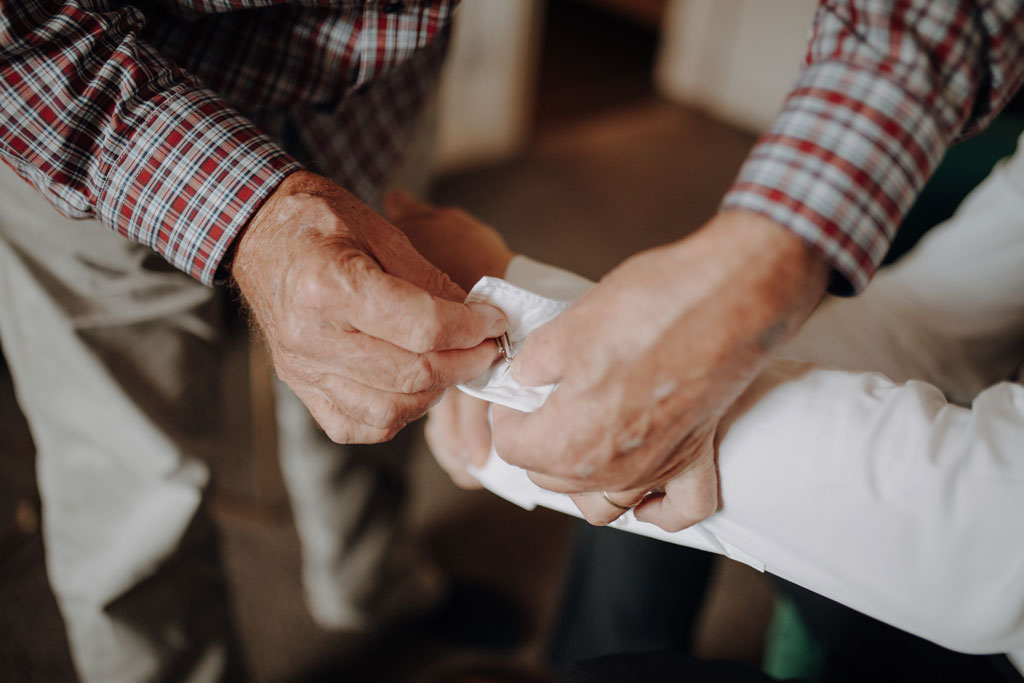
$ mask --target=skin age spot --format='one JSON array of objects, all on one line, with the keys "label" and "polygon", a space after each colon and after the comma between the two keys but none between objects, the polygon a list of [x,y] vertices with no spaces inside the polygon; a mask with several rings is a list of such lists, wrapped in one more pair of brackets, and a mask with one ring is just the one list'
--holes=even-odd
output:
[{"label": "skin age spot", "polygon": [[668,380],[657,385],[652,392],[652,397],[657,401],[659,401],[674,393],[678,387],[678,383],[674,380]]},{"label": "skin age spot", "polygon": [[619,446],[619,452],[625,452],[630,451],[638,447],[643,444],[644,440],[643,436],[634,436],[622,442]]},{"label": "skin age spot", "polygon": [[576,474],[574,475],[580,478],[584,478],[590,476],[595,471],[595,467],[589,464],[585,463],[580,463],[576,465],[574,472]]}]

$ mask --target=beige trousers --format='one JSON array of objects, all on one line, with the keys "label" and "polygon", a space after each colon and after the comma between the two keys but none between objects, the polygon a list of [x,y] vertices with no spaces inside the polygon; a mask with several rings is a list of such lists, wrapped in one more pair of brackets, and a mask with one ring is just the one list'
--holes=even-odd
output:
[{"label": "beige trousers", "polygon": [[[236,387],[222,386],[219,294],[167,266],[159,256],[92,221],[71,221],[61,216],[9,168],[0,163],[0,342],[35,443],[48,576],[65,622],[76,670],[84,681],[218,680],[231,670],[229,615],[213,527],[204,503],[210,479],[206,459],[217,449],[239,449],[223,422],[225,400],[238,400]],[[339,447],[327,440],[292,393],[281,385],[277,393],[281,465],[303,547],[305,587],[312,614],[325,626],[360,629],[395,612],[423,606],[439,590],[433,574],[415,561],[400,528],[404,453],[381,447]]]}]

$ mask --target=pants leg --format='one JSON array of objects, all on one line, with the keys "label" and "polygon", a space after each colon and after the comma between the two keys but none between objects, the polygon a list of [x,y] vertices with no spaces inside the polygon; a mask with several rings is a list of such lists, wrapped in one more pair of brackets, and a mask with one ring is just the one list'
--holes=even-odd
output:
[{"label": "pants leg", "polygon": [[308,410],[287,386],[275,381],[279,440],[279,458],[302,548],[302,575],[307,607],[317,624],[328,629],[369,630],[401,616],[426,610],[440,598],[445,584],[438,570],[419,555],[406,533],[403,519],[407,490],[407,463],[414,431],[407,429],[386,444],[340,446],[331,442],[310,417]]},{"label": "pants leg", "polygon": [[575,524],[569,566],[563,583],[565,587],[548,657],[555,666],[614,653],[664,650],[687,651],[691,645],[695,625],[710,577],[714,559],[712,554],[604,527],[594,527],[580,521]]},{"label": "pants leg", "polygon": [[7,167],[0,164],[0,340],[35,442],[48,576],[65,622],[76,670],[83,681],[219,680],[229,666],[229,618],[212,525],[202,505],[208,472],[200,456],[213,445],[219,432],[217,334],[213,292],[171,269],[148,250],[131,243],[94,222],[65,220]]},{"label": "pants leg", "polygon": [[[307,606],[313,619],[326,629],[367,630],[387,623],[403,615],[424,611],[440,599],[445,583],[439,570],[423,556],[405,531],[403,519],[406,499],[408,462],[414,439],[421,438],[417,429],[406,429],[389,443],[373,445],[337,445],[328,440],[299,399],[281,381],[275,381],[275,394],[279,458],[303,552],[303,584]],[[393,173],[389,184],[426,195],[431,175],[433,133],[436,127],[437,107],[433,100],[427,104],[416,133],[407,148],[404,163]],[[308,156],[300,148],[289,150],[301,158]]]}]

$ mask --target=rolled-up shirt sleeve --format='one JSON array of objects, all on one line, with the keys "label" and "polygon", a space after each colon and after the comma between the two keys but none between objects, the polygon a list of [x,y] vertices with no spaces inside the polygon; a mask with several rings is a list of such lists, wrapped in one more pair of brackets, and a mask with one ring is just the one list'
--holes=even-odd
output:
[{"label": "rolled-up shirt sleeve", "polygon": [[885,254],[898,225],[950,143],[988,123],[1024,81],[1024,4],[1016,0],[985,2],[914,0],[896,3],[873,0],[823,1],[816,16],[805,66],[769,131],[759,140],[724,199],[722,209],[740,208],[763,214],[797,233],[826,259],[835,274],[832,289],[837,294],[857,293],[867,284]]},{"label": "rolled-up shirt sleeve", "polygon": [[204,283],[212,284],[228,247],[268,195],[298,164],[246,119],[187,72],[170,63],[140,37],[146,19],[138,9],[97,1],[0,0],[0,153],[5,161],[42,193],[62,213],[73,218],[93,218],[133,240],[153,248],[172,265]]}]

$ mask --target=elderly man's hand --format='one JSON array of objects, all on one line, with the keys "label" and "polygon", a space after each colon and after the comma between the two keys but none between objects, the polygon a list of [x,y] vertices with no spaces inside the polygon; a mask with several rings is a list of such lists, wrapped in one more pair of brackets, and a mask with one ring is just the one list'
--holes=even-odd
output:
[{"label": "elderly man's hand", "polygon": [[391,439],[406,423],[422,415],[450,386],[480,375],[497,357],[493,338],[505,331],[505,316],[493,306],[461,303],[466,293],[418,253],[402,233],[333,182],[311,173],[300,172],[290,175],[260,209],[238,241],[231,272],[266,339],[278,375],[296,392],[331,439],[340,443],[371,443]]},{"label": "elderly man's hand", "polygon": [[560,383],[543,408],[529,415],[498,407],[494,409],[494,444],[504,460],[532,471],[534,480],[544,488],[575,493],[576,504],[592,523],[608,523],[623,512],[602,497],[601,490],[622,506],[632,505],[650,491],[636,511],[637,516],[674,531],[699,521],[717,509],[718,494],[713,442],[719,419],[761,368],[768,353],[793,333],[822,297],[828,276],[825,263],[791,232],[758,214],[732,210],[720,215],[698,232],[680,242],[639,254],[621,265],[564,314],[531,335],[513,363],[514,376],[524,384]]},{"label": "elderly man's hand", "polygon": [[[417,250],[467,291],[484,275],[502,277],[513,255],[502,238],[495,230],[458,208],[438,207],[416,199],[406,192],[392,190],[384,198],[385,216],[407,235]],[[489,454],[491,439],[488,417],[488,403],[453,389],[447,392],[442,400],[430,410],[425,429],[426,440],[437,461],[459,487],[470,489],[480,488],[480,484],[468,471],[469,466],[483,467]]]}]

